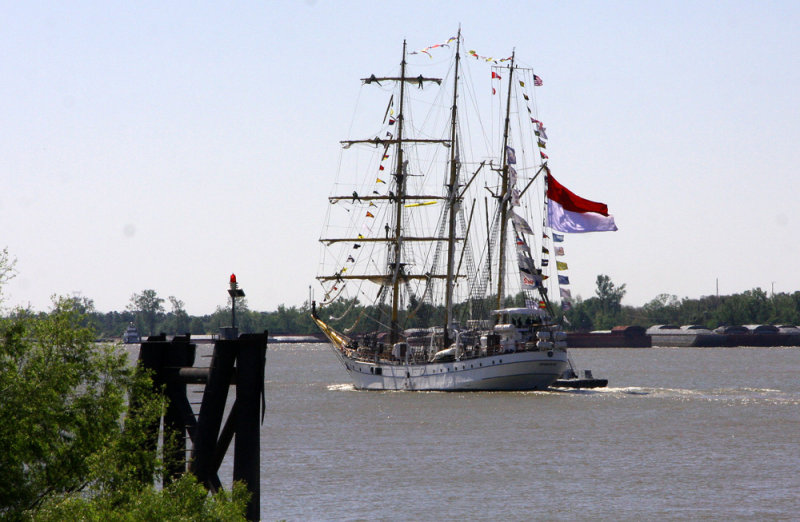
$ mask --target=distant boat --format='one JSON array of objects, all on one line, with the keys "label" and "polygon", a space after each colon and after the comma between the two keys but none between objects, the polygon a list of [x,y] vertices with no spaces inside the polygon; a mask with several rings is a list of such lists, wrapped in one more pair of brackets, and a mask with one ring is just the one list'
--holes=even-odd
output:
[{"label": "distant boat", "polygon": [[719,347],[724,345],[726,336],[718,332],[714,332],[701,325],[686,325],[682,326],[672,325],[654,325],[647,329],[646,334],[650,336],[652,345],[664,347]]},{"label": "distant boat", "polygon": [[712,330],[700,325],[685,325],[680,327],[673,325],[655,325],[647,329],[646,334],[651,338],[653,346],[672,347],[697,347],[772,346],[800,346],[800,330],[793,326],[787,326],[755,325],[724,325]]},{"label": "distant boat", "polygon": [[647,348],[651,347],[651,336],[645,333],[645,328],[638,326],[618,326],[609,331],[595,331],[586,333],[580,332],[569,332],[567,335],[567,344],[569,348],[599,348],[603,347],[626,348]]},{"label": "distant boat", "polygon": [[132,321],[125,331],[122,338],[122,342],[125,344],[136,344],[141,342],[141,339],[137,329]]}]

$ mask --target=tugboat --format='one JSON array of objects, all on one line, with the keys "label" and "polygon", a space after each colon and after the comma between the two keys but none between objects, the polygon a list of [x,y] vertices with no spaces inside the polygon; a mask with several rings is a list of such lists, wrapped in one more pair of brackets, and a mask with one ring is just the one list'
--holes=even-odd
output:
[{"label": "tugboat", "polygon": [[570,367],[564,373],[561,378],[555,381],[551,386],[555,388],[587,389],[607,387],[608,383],[608,379],[602,379],[594,378],[591,369],[583,370],[583,378],[574,370],[570,360]]}]

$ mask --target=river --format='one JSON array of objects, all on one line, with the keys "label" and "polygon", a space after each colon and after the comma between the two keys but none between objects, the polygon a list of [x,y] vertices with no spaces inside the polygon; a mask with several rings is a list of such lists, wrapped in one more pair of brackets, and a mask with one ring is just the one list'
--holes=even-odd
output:
[{"label": "river", "polygon": [[[704,348],[584,349],[570,351],[577,368],[591,368],[596,377],[609,378],[609,388],[596,390],[504,393],[356,392],[327,344],[273,344],[268,347],[266,376],[267,411],[262,430],[261,463],[261,513],[264,520],[439,520],[446,519],[553,520],[733,519],[784,520],[800,516],[800,348]],[[220,472],[224,485],[230,483],[232,459],[227,457]]]}]

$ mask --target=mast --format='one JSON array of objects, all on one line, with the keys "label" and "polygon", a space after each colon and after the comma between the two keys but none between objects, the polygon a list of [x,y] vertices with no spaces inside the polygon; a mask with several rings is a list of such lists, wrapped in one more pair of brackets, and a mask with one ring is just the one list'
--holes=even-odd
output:
[{"label": "mast", "polygon": [[407,45],[404,40],[400,76],[377,76],[373,74],[361,80],[364,85],[387,81],[400,83],[399,113],[396,117],[396,136],[343,140],[339,143],[346,149],[355,144],[371,145],[383,148],[393,147],[397,158],[391,174],[397,182],[388,195],[359,195],[355,192],[351,195],[338,195],[329,197],[329,201],[333,204],[339,201],[348,200],[363,202],[384,201],[395,207],[387,210],[393,225],[387,224],[387,234],[381,237],[347,236],[323,237],[318,240],[327,246],[342,242],[365,243],[385,243],[387,249],[386,270],[378,269],[379,273],[345,274],[346,267],[327,275],[318,275],[317,279],[322,282],[344,283],[350,280],[369,281],[380,286],[379,296],[390,288],[392,292],[389,334],[390,343],[396,343],[400,337],[399,313],[400,303],[399,297],[401,285],[413,280],[445,280],[447,275],[434,273],[416,274],[406,273],[402,250],[404,242],[426,242],[463,241],[464,238],[422,234],[404,237],[403,223],[405,202],[409,200],[447,200],[447,195],[406,194],[407,162],[404,149],[405,145],[450,145],[452,140],[422,138],[406,135],[404,112],[405,106],[405,88],[407,83],[422,89],[424,85],[431,82],[441,85],[442,79],[420,75],[415,77],[408,76],[406,58]]},{"label": "mast", "polygon": [[394,174],[396,183],[395,203],[396,207],[395,218],[395,235],[393,239],[393,262],[389,266],[392,285],[392,302],[390,332],[390,346],[398,341],[399,333],[398,317],[400,273],[402,269],[401,261],[402,235],[402,205],[405,189],[405,176],[403,160],[404,99],[406,72],[406,43],[404,39],[401,64],[399,111],[397,121],[396,165]]},{"label": "mast", "polygon": [[508,193],[509,185],[509,177],[508,173],[509,169],[507,153],[510,118],[510,105],[515,51],[512,51],[512,55],[509,70],[509,75],[507,99],[507,109],[505,119],[502,154],[502,188],[500,196],[501,211],[500,216],[501,220],[500,225],[500,238],[498,256],[498,274],[497,309],[502,308],[502,302],[504,289],[505,267],[505,253],[507,229],[508,209],[509,194]]},{"label": "mast", "polygon": [[450,171],[448,189],[448,207],[449,216],[447,266],[447,274],[445,290],[445,312],[444,347],[447,348],[450,342],[450,331],[453,320],[453,296],[455,251],[456,219],[459,203],[457,196],[458,192],[458,171],[456,151],[456,140],[458,83],[460,56],[460,29],[459,27],[455,58],[453,99],[451,113],[450,152]]}]

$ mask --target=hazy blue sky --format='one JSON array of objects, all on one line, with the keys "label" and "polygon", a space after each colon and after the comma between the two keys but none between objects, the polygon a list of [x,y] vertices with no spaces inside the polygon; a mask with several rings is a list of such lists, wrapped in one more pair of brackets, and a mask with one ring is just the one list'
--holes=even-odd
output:
[{"label": "hazy blue sky", "polygon": [[619,232],[570,236],[567,241],[573,295],[592,296],[599,272],[627,285],[626,304],[641,305],[662,292],[691,297],[714,293],[716,278],[723,295],[758,287],[779,292],[800,290],[798,225],[800,142],[800,3],[759,1],[583,2],[202,2],[1,2],[0,7],[0,242],[17,260],[18,275],[6,289],[7,303],[47,309],[50,295],[82,292],[103,311],[124,309],[132,293],[149,287],[184,300],[189,314],[208,313],[225,301],[228,275],[235,271],[254,310],[303,303],[317,270],[317,244],[329,191],[362,76],[395,72],[404,37],[414,49],[447,40],[461,23],[466,47],[487,55],[506,56],[512,49],[546,81],[537,91],[539,114],[548,125],[550,164],[559,180],[583,196],[608,203]]}]

